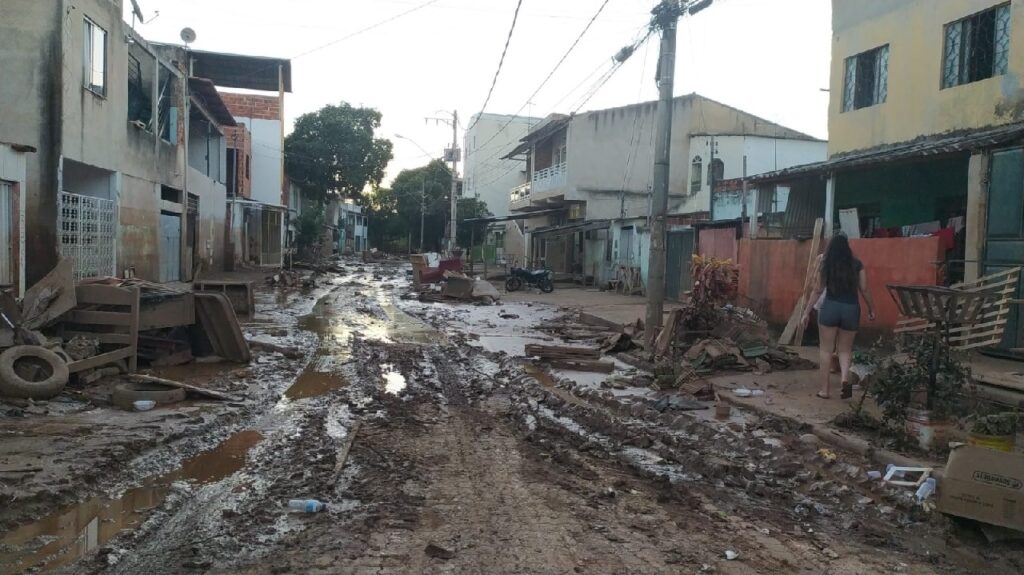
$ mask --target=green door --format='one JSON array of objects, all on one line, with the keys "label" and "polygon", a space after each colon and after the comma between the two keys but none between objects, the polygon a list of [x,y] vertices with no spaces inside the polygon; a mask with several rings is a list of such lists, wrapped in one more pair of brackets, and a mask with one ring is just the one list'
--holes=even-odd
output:
[{"label": "green door", "polygon": [[[1014,267],[1024,266],[1024,147],[992,153],[985,252],[983,267],[984,275],[995,273]],[[1021,320],[1019,306],[1012,305],[1003,340],[997,349],[1004,352],[1024,348],[1024,324]],[[1021,299],[1024,292],[1020,281],[1015,298]]]},{"label": "green door", "polygon": [[675,300],[679,300],[683,292],[690,289],[692,283],[690,262],[692,258],[694,245],[694,234],[692,230],[674,231],[668,233],[666,249],[666,297]]}]

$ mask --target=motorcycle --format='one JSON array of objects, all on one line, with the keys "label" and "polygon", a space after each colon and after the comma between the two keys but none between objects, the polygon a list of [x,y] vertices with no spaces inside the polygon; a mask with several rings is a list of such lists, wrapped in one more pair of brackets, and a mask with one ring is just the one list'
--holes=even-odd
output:
[{"label": "motorcycle", "polygon": [[544,293],[551,293],[554,289],[553,276],[553,272],[547,269],[533,270],[513,267],[505,285],[507,291],[512,292],[520,290],[524,287],[535,287]]}]

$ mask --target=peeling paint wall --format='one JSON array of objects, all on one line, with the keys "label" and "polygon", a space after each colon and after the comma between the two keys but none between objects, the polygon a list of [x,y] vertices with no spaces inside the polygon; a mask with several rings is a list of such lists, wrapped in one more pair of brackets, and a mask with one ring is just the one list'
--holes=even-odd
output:
[{"label": "peeling paint wall", "polygon": [[[831,99],[829,113],[829,155],[911,140],[919,136],[1009,123],[1024,119],[1024,14],[1024,0],[1012,0],[1011,11],[1009,71],[1004,75],[941,90],[945,25],[986,9],[1006,3],[1002,0],[833,0],[833,39],[831,73]],[[845,58],[889,44],[888,94],[885,103],[842,113]]]}]

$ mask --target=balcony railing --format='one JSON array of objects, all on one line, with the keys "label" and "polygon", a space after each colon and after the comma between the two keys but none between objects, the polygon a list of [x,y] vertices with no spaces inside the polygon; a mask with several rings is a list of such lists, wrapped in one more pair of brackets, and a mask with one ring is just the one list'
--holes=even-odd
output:
[{"label": "balcony railing", "polygon": [[530,201],[531,184],[527,182],[512,189],[510,196],[510,203],[509,208],[512,210],[520,209],[529,205]]},{"label": "balcony railing", "polygon": [[533,173],[533,193],[541,193],[564,186],[566,182],[566,163],[563,162]]}]

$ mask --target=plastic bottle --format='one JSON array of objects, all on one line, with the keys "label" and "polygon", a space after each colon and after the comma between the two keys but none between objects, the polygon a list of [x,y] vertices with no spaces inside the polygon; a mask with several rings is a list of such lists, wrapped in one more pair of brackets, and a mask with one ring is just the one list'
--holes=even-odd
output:
[{"label": "plastic bottle", "polygon": [[935,478],[930,478],[921,484],[916,493],[916,498],[918,502],[922,502],[929,498],[934,492],[936,488],[936,482]]},{"label": "plastic bottle", "polygon": [[288,501],[288,507],[289,511],[293,511],[309,513],[321,512],[326,508],[326,504],[322,502],[312,499],[305,500],[301,499],[294,499]]}]

